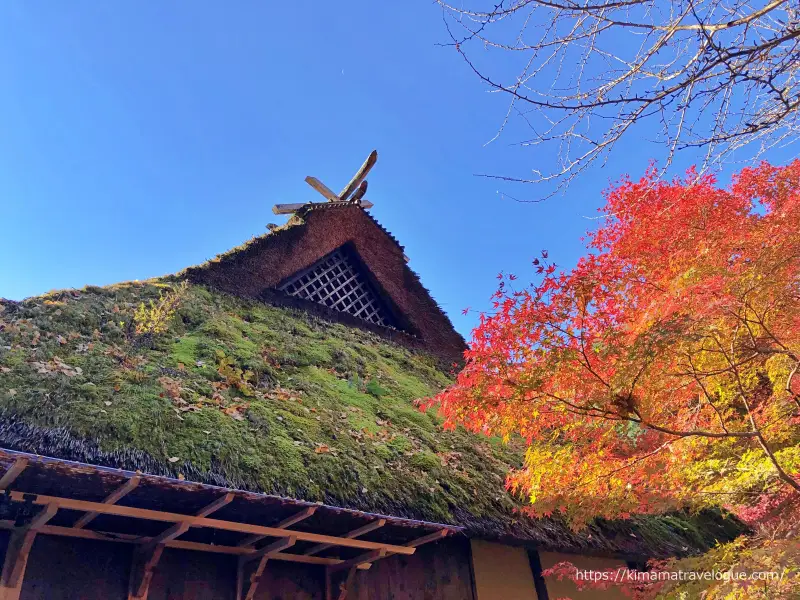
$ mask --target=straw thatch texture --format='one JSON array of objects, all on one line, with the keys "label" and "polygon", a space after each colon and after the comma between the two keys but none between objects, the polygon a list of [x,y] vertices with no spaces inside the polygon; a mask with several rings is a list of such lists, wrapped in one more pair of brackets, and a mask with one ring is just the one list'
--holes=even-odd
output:
[{"label": "straw thatch texture", "polygon": [[417,340],[390,332],[398,342],[422,347],[451,363],[459,361],[466,346],[463,339],[453,328],[449,320],[404,260],[403,250],[396,240],[365,211],[354,205],[323,205],[311,205],[294,216],[287,225],[197,267],[187,269],[184,273],[190,281],[207,285],[243,297],[264,299],[276,302],[289,301],[274,289],[287,278],[308,267],[327,254],[345,245],[351,247],[364,263],[374,284],[399,322],[399,327]]}]

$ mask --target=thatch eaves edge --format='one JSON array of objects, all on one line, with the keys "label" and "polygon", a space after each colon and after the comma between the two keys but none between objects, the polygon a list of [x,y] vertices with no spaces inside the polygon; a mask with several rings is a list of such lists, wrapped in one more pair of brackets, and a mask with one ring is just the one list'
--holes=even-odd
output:
[{"label": "thatch eaves edge", "polygon": [[[507,518],[487,518],[456,510],[450,523],[430,522],[420,515],[389,506],[369,506],[361,499],[354,497],[350,507],[327,502],[321,503],[331,509],[393,520],[399,524],[448,526],[470,537],[533,547],[543,550],[577,554],[629,558],[661,558],[696,554],[706,551],[719,542],[729,541],[746,531],[744,526],[732,516],[718,511],[704,511],[696,515],[678,514],[655,516],[636,516],[624,521],[597,520],[582,531],[573,531],[557,518],[534,519],[518,514],[509,514]],[[270,490],[251,489],[217,471],[200,471],[190,463],[170,464],[135,448],[106,452],[91,440],[77,438],[64,428],[45,428],[31,425],[4,413],[0,418],[0,450],[33,454],[57,460],[83,464],[102,469],[117,469],[175,481],[183,485],[207,486],[276,498],[298,504],[322,504],[285,496]]]}]

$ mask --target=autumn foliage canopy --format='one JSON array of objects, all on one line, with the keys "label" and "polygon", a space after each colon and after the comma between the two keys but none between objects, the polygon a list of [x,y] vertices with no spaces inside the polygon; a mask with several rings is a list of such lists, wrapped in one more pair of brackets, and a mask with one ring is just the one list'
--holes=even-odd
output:
[{"label": "autumn foliage canopy", "polygon": [[482,315],[456,383],[433,400],[449,422],[494,435],[522,435],[530,442],[525,467],[509,476],[508,486],[529,496],[533,513],[544,516],[558,510],[577,526],[597,516],[615,518],[687,507],[727,506],[752,523],[779,522],[785,534],[798,533],[800,495],[800,161],[780,168],[765,164],[740,172],[728,189],[720,189],[713,178],[689,173],[685,179],[662,182],[652,172],[639,181],[624,181],[607,191],[603,225],[588,236],[587,253],[571,271],[560,272],[544,252],[534,263],[540,278],[526,288],[511,275],[501,275],[491,312]]}]

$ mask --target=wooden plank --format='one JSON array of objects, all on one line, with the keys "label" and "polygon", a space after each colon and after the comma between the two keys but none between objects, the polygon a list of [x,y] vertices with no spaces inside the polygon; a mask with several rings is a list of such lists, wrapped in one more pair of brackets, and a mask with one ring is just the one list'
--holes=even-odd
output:
[{"label": "wooden plank", "polygon": [[[191,526],[211,528],[244,533],[260,534],[272,537],[283,537],[287,531],[275,528],[203,517],[116,505],[107,505],[100,503],[43,495],[35,495],[34,503],[42,505],[53,504],[61,508],[83,511],[96,511],[100,513],[174,523],[187,523]],[[372,542],[355,539],[350,539],[308,532],[294,531],[293,534],[298,540],[319,543],[329,543],[333,545],[370,550],[384,549],[392,553],[408,555],[413,554],[415,549],[411,547]],[[22,492],[11,491],[9,496],[16,501],[25,501]]]},{"label": "wooden plank", "polygon": [[[192,526],[187,523],[177,523],[153,538],[147,543],[152,544],[160,544],[175,539],[187,531]],[[234,494],[229,492],[201,509],[196,514],[197,516],[204,517],[220,509],[232,501]]]},{"label": "wooden plank", "polygon": [[146,543],[149,545],[156,544],[164,544],[162,543],[175,539],[190,529],[190,524],[186,523],[176,523],[176,524],[154,537]]},{"label": "wooden plank", "polygon": [[366,180],[361,182],[361,183],[354,193],[352,194],[348,200],[350,203],[359,205],[366,193],[368,188],[368,183]]},{"label": "wooden plank", "polygon": [[277,215],[284,214],[291,214],[295,212],[308,204],[309,203],[290,203],[286,204],[275,204],[272,209],[273,213]]},{"label": "wooden plank", "polygon": [[[136,475],[132,477],[124,484],[104,499],[101,503],[108,504],[114,504],[137,487],[141,479],[140,475]],[[80,529],[84,527],[98,516],[98,512],[89,512],[80,517],[73,526],[78,529]]]},{"label": "wooden plank", "polygon": [[229,492],[212,502],[196,513],[199,517],[205,517],[222,508],[228,504],[234,499],[235,495],[233,492]]},{"label": "wooden plank", "polygon": [[354,176],[341,192],[338,197],[341,200],[347,200],[366,177],[377,161],[378,157],[377,150],[373,150],[359,169]]},{"label": "wooden plank", "polygon": [[419,546],[430,542],[437,541],[447,536],[450,532],[446,529],[442,529],[428,535],[418,538],[407,543],[406,546],[415,548]]},{"label": "wooden plank", "polygon": [[[349,532],[340,537],[353,539],[382,527],[386,524],[386,519],[379,519]],[[309,549],[303,554],[312,555],[321,552],[331,547],[331,544],[320,544]]]},{"label": "wooden plank", "polygon": [[[314,203],[288,203],[286,204],[275,204],[272,209],[272,212],[277,215],[286,214],[292,214],[304,207]],[[373,208],[374,204],[369,200],[362,198],[358,206],[365,209]],[[339,204],[350,204],[347,202],[339,202]]]},{"label": "wooden plank", "polygon": [[[274,527],[280,529],[285,529],[313,515],[316,511],[318,507],[314,506],[312,507],[308,507],[291,516],[275,525]],[[238,546],[252,546],[259,541],[270,536],[258,535],[252,535],[239,542]]]},{"label": "wooden plank", "polygon": [[59,506],[47,504],[42,511],[41,511],[33,517],[29,526],[28,525],[30,531],[39,531],[56,513]]},{"label": "wooden plank", "polygon": [[4,475],[0,479],[0,490],[6,490],[13,482],[25,469],[28,466],[29,460],[23,457],[18,457]]},{"label": "wooden plank", "polygon": [[32,520],[30,524],[13,530],[8,545],[2,571],[0,575],[0,600],[17,600],[20,596],[29,554],[38,532],[56,514],[58,507],[54,505],[46,505]]},{"label": "wooden plank", "polygon": [[305,180],[309,185],[324,197],[330,202],[335,202],[340,201],[340,198],[329,188],[318,179],[309,175]]},{"label": "wooden plank", "polygon": [[[142,545],[152,541],[152,538],[144,537],[132,534],[113,533],[46,525],[39,530],[39,534],[57,536]],[[165,547],[180,549],[241,556],[253,553],[254,549],[235,546],[227,546],[178,540],[172,540],[165,543]],[[272,555],[272,560],[279,560],[307,564],[328,566],[342,563],[341,559],[281,553]],[[14,530],[13,521],[0,521],[0,529]]]},{"label": "wooden plank", "polygon": [[296,544],[297,538],[293,536],[286,536],[288,537],[281,538],[270,544],[243,557],[245,561],[250,561],[254,559],[272,555]]},{"label": "wooden plank", "polygon": [[389,554],[386,550],[375,550],[368,552],[330,567],[331,571],[335,572],[353,567],[358,567],[363,564],[367,564],[385,557]]}]

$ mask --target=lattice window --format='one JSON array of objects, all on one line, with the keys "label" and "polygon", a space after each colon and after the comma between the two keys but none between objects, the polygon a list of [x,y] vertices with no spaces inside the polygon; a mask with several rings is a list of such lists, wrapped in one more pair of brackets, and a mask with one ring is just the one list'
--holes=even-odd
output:
[{"label": "lattice window", "polygon": [[383,326],[395,326],[390,314],[362,271],[357,259],[350,255],[346,248],[339,248],[326,256],[310,267],[281,284],[278,289],[292,296],[312,301],[338,311],[342,311],[369,322]]}]

